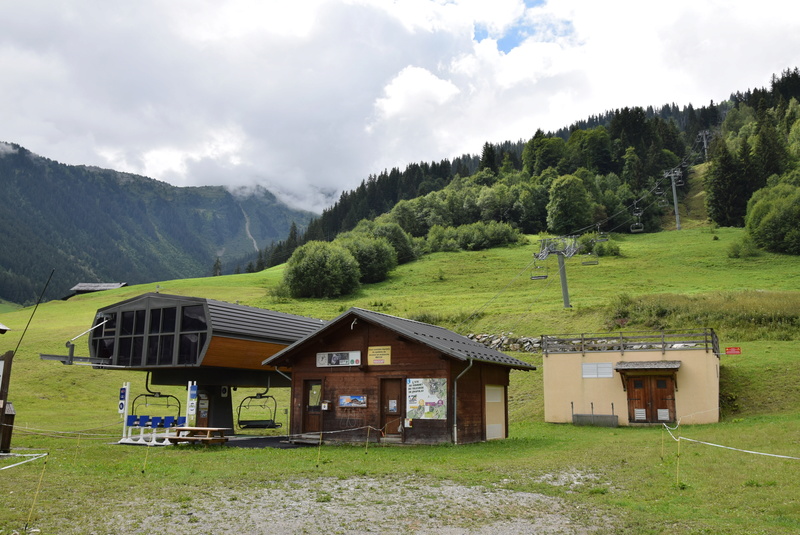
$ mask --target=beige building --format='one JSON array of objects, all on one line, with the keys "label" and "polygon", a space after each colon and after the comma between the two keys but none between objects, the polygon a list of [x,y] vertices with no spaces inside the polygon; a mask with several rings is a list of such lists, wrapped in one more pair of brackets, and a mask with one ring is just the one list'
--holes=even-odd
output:
[{"label": "beige building", "polygon": [[567,422],[608,426],[669,423],[697,424],[719,422],[719,344],[713,329],[691,332],[664,331],[542,336],[545,422]]}]

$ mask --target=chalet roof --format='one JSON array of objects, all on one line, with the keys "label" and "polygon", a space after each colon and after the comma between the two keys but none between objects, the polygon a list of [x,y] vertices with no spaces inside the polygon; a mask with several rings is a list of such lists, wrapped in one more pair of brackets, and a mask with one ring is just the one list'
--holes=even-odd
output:
[{"label": "chalet roof", "polygon": [[11,330],[11,329],[1,323],[0,324],[0,334],[3,334],[9,330]]},{"label": "chalet roof", "polygon": [[481,362],[485,362],[522,370],[535,370],[536,367],[491,348],[447,329],[433,325],[354,307],[330,321],[318,331],[308,335],[262,362],[266,365],[278,360],[317,335],[321,334],[339,324],[356,319],[360,319],[381,326],[406,338],[427,346],[455,359],[463,361],[475,360]]}]

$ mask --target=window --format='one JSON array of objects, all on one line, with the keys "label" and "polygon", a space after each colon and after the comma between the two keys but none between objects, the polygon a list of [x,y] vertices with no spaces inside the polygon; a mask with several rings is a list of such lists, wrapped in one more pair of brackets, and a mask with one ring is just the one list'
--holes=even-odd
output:
[{"label": "window", "polygon": [[94,356],[102,358],[111,358],[114,365],[135,367],[144,366],[167,366],[196,364],[208,338],[208,325],[204,306],[194,304],[181,307],[145,308],[115,312],[95,319],[95,326],[110,318],[108,322],[94,330],[92,334],[92,345]]},{"label": "window", "polygon": [[612,363],[608,362],[609,363],[582,363],[582,378],[613,378],[613,370]]}]

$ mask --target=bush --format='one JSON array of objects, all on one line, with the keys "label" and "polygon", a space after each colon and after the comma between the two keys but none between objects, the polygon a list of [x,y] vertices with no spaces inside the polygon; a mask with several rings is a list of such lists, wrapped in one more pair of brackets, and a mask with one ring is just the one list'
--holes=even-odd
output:
[{"label": "bush", "polygon": [[754,241],[749,235],[745,234],[741,239],[730,244],[728,248],[728,258],[748,258],[758,256],[760,252]]},{"label": "bush", "polygon": [[359,222],[354,231],[356,233],[365,233],[377,238],[385,238],[392,246],[395,250],[398,264],[402,264],[407,263],[416,259],[411,235],[404,231],[402,227],[398,224],[393,222],[385,223],[380,223],[364,219]]},{"label": "bush", "polygon": [[769,251],[796,255],[800,255],[800,188],[786,182],[773,187],[766,187],[756,192],[749,201],[745,221],[746,228],[756,245]]},{"label": "bush", "polygon": [[431,252],[438,252],[464,250],[475,251],[505,245],[519,241],[521,237],[519,231],[508,224],[491,221],[487,222],[481,222],[455,227],[445,227],[438,225],[433,226],[428,234],[428,244]]},{"label": "bush", "polygon": [[586,233],[577,238],[581,253],[591,253],[599,257],[608,256],[620,256],[621,254],[619,244],[609,238],[607,241],[597,241],[599,237],[599,233],[594,232],[590,233]]},{"label": "bush", "polygon": [[384,281],[390,272],[397,266],[397,255],[395,250],[386,238],[376,238],[367,234],[349,233],[344,237],[333,242],[339,243],[349,251],[357,261],[361,275],[360,281],[364,283],[372,283]]},{"label": "bush", "polygon": [[361,275],[358,263],[351,253],[339,244],[317,241],[311,241],[295,250],[288,262],[284,277],[284,281],[293,297],[331,298],[349,294],[358,289]]}]

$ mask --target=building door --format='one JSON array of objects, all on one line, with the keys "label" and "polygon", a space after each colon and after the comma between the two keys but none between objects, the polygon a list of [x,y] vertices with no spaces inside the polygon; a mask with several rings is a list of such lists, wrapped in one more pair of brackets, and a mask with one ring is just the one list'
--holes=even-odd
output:
[{"label": "building door", "polygon": [[389,438],[400,438],[402,435],[404,412],[403,383],[403,379],[381,379],[381,427],[384,431],[384,435]]},{"label": "building door", "polygon": [[502,385],[485,385],[485,406],[486,440],[501,439],[506,439],[505,418],[506,414],[505,395],[505,387]]},{"label": "building door", "polygon": [[627,378],[627,385],[629,416],[629,423],[648,423],[675,422],[675,399],[674,376],[633,376]]},{"label": "building door", "polygon": [[304,397],[303,426],[302,432],[307,433],[319,432],[322,431],[321,421],[322,417],[321,405],[322,399],[322,381],[318,379],[304,381]]}]

